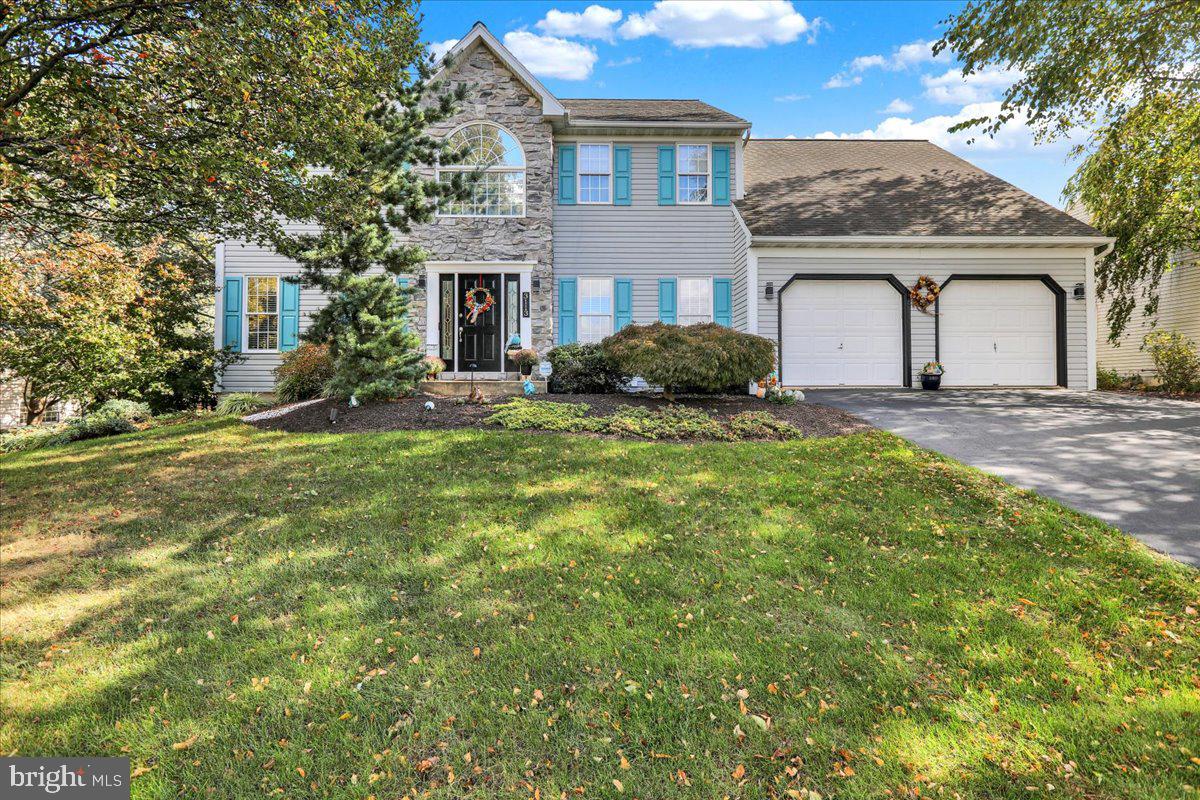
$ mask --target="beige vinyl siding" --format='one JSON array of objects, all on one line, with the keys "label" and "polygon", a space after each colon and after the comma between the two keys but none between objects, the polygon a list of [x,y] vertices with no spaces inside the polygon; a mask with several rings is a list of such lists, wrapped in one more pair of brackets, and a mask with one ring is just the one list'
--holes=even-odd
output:
[{"label": "beige vinyl siding", "polygon": [[[658,278],[664,277],[700,276],[734,278],[734,326],[738,326],[739,280],[745,282],[745,257],[738,261],[735,255],[737,227],[732,206],[690,205],[662,206],[657,205],[657,149],[660,144],[676,144],[682,139],[659,139],[642,141],[616,141],[631,148],[631,206],[555,204],[553,227],[553,256],[557,310],[557,277],[604,276],[633,279],[633,322],[643,324],[658,319]],[[744,327],[745,311],[742,299],[741,320]],[[731,189],[736,177],[731,174]]]},{"label": "beige vinyl siding", "polygon": [[1122,375],[1140,374],[1148,377],[1154,370],[1149,356],[1141,347],[1144,336],[1152,330],[1175,331],[1189,337],[1200,346],[1200,254],[1194,252],[1186,255],[1161,279],[1159,287],[1159,304],[1157,316],[1150,319],[1143,314],[1143,306],[1140,302],[1134,310],[1124,332],[1115,345],[1108,340],[1107,312],[1111,301],[1107,299],[1098,302],[1097,364],[1101,368],[1115,370]]},{"label": "beige vinyl siding", "polygon": [[[947,250],[943,257],[933,248],[910,250],[881,248],[869,251],[859,248],[840,251],[835,249],[806,253],[800,249],[789,251],[779,248],[757,248],[758,268],[759,333],[774,340],[778,337],[778,292],[794,273],[894,274],[905,286],[912,286],[920,275],[928,275],[940,283],[952,274],[1050,274],[1067,293],[1067,375],[1069,388],[1087,390],[1089,376],[1086,302],[1071,298],[1074,285],[1086,281],[1086,252],[1066,250],[1060,255],[1041,250],[1027,254],[1016,248],[1006,250]],[[914,378],[924,363],[936,357],[934,317],[912,309],[912,369]],[[775,296],[766,301],[764,288],[767,281],[774,283]]]}]

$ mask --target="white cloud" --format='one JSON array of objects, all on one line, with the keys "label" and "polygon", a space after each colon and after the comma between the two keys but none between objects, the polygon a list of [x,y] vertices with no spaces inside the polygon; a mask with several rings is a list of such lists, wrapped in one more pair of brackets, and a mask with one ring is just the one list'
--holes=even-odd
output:
[{"label": "white cloud", "polygon": [[504,34],[503,43],[519,61],[535,75],[566,80],[584,80],[588,78],[598,57],[596,51],[589,46],[559,38],[539,35],[525,30],[519,30]]},{"label": "white cloud", "polygon": [[946,62],[951,58],[948,50],[943,51],[935,57],[932,52],[932,44],[923,39],[897,46],[889,56],[874,54],[855,57],[847,66],[847,69],[832,76],[826,84],[825,88],[841,88],[861,84],[861,78],[856,80],[855,77],[868,70],[877,68],[892,72],[902,71],[927,62]]},{"label": "white cloud", "polygon": [[820,24],[818,18],[810,21],[795,10],[790,0],[658,0],[646,14],[631,14],[619,30],[622,37],[631,39],[654,35],[659,36],[682,48],[703,48],[720,46],[761,48],[773,44],[786,44],[794,41],[803,34],[814,36]]},{"label": "white cloud", "polygon": [[858,85],[862,83],[862,77],[855,75],[854,76],[843,73],[839,73],[834,75],[823,84],[823,88],[829,89],[844,88]]},{"label": "white cloud", "polygon": [[960,70],[951,69],[940,75],[934,76],[927,75],[922,77],[926,97],[936,102],[953,105],[958,105],[991,101],[1018,79],[1021,74],[1019,70],[987,67],[964,78]]},{"label": "white cloud", "polygon": [[429,44],[429,51],[434,61],[439,61],[458,43],[459,39],[449,39],[444,41]]},{"label": "white cloud", "polygon": [[629,56],[619,60],[609,60],[605,65],[609,67],[623,67],[638,63],[641,61],[641,57],[637,56]]},{"label": "white cloud", "polygon": [[[917,120],[895,116],[886,118],[874,128],[855,132],[836,133],[832,131],[819,132],[814,138],[823,139],[913,139],[928,140],[959,155],[986,153],[1000,155],[1009,154],[1027,156],[1035,147],[1034,131],[1028,126],[1026,119],[1016,118],[1004,125],[994,138],[990,138],[975,129],[952,133],[947,130],[954,125],[973,118],[998,115],[1001,105],[999,100],[965,105],[957,113],[933,116]],[[1037,153],[1044,154],[1052,152],[1065,154],[1071,145],[1071,141],[1062,141],[1049,145],[1037,146]]]},{"label": "white cloud", "polygon": [[774,102],[786,103],[795,102],[809,99],[810,95],[806,94],[798,94],[794,93],[774,97]]},{"label": "white cloud", "polygon": [[883,110],[884,113],[895,113],[902,114],[911,112],[914,107],[909,103],[899,98],[895,98]]},{"label": "white cloud", "polygon": [[616,9],[611,9],[598,5],[590,5],[582,12],[565,12],[554,9],[549,10],[544,18],[536,23],[535,27],[547,35],[598,39],[612,42],[614,37],[614,26],[622,19],[623,11]]}]

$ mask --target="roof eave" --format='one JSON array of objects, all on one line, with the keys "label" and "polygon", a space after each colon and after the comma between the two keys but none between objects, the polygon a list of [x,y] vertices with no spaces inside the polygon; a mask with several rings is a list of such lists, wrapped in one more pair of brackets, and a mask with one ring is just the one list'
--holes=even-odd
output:
[{"label": "roof eave", "polygon": [[1077,235],[863,235],[841,236],[788,236],[751,234],[751,247],[858,247],[881,246],[914,248],[936,246],[979,247],[1012,246],[1037,247],[1099,247],[1111,244],[1115,241],[1112,237]]}]

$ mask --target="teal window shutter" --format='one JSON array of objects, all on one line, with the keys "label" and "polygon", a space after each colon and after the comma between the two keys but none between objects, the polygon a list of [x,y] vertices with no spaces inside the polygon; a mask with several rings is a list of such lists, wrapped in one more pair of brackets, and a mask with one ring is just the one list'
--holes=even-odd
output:
[{"label": "teal window shutter", "polygon": [[224,282],[223,291],[223,347],[228,348],[235,352],[241,352],[242,304],[242,277],[227,277]]},{"label": "teal window shutter", "polygon": [[613,166],[614,182],[613,205],[626,206],[631,205],[631,148],[627,146],[616,146],[613,150]]},{"label": "teal window shutter", "polygon": [[671,145],[659,145],[658,150],[658,205],[675,205],[675,147]]},{"label": "teal window shutter", "polygon": [[659,320],[665,323],[675,324],[677,320],[676,303],[676,280],[672,278],[659,279]]},{"label": "teal window shutter", "polygon": [[713,192],[713,205],[726,206],[730,205],[730,147],[726,145],[712,145]]},{"label": "teal window shutter", "polygon": [[713,282],[713,316],[716,323],[728,327],[732,327],[732,280],[727,278],[715,278]]},{"label": "teal window shutter", "polygon": [[575,278],[560,278],[558,282],[559,295],[558,332],[558,344],[569,344],[577,341],[577,287]]},{"label": "teal window shutter", "polygon": [[572,205],[576,203],[576,145],[558,145],[559,168],[558,183],[559,204]]},{"label": "teal window shutter", "polygon": [[632,279],[615,279],[614,284],[614,332],[619,331],[625,326],[632,323]]},{"label": "teal window shutter", "polygon": [[279,305],[280,313],[279,348],[281,352],[294,350],[298,345],[299,299],[300,287],[299,282],[292,278],[284,277],[280,282],[280,296]]}]

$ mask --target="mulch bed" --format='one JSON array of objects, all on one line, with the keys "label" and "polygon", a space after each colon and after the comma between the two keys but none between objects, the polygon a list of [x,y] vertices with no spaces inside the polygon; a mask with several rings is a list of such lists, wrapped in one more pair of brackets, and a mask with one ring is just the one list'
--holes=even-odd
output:
[{"label": "mulch bed", "polygon": [[[325,432],[349,433],[398,430],[424,430],[461,428],[500,429],[483,422],[492,412],[491,406],[455,403],[453,399],[416,397],[350,408],[346,403],[329,400],[304,406],[284,415],[249,423],[260,429],[302,433]],[[766,411],[795,426],[807,437],[832,437],[870,429],[870,425],[852,414],[819,404],[800,402],[790,406],[777,405],[746,395],[677,397],[676,404],[705,411],[718,419],[726,419],[744,411]],[[587,403],[594,416],[608,416],[621,405],[662,408],[667,402],[656,396],[620,394],[539,394],[530,398],[536,401]],[[429,398],[435,403],[434,411],[425,410],[424,405]],[[330,408],[337,409],[336,423],[330,421]]]}]

